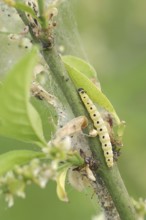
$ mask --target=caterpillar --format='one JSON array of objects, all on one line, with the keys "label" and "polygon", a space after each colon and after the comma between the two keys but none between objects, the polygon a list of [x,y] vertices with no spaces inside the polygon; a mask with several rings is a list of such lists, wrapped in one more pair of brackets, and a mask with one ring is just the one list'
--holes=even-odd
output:
[{"label": "caterpillar", "polygon": [[108,167],[112,167],[113,165],[113,154],[112,145],[111,143],[109,134],[106,126],[105,123],[96,107],[91,100],[84,90],[83,88],[79,88],[78,91],[79,94],[83,103],[84,103],[85,107],[87,110],[93,122],[94,126],[96,129],[99,136],[99,139],[102,145],[102,147],[104,154],[105,160]]}]

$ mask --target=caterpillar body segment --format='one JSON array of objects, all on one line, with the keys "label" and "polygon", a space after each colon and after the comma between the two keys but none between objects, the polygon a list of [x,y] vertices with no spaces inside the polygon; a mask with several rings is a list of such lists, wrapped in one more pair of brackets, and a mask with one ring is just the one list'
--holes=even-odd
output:
[{"label": "caterpillar body segment", "polygon": [[98,133],[100,142],[101,142],[103,151],[104,153],[105,160],[108,167],[112,167],[113,165],[113,152],[111,143],[110,138],[107,127],[106,127],[105,123],[96,107],[91,100],[84,90],[85,89],[79,88],[78,91],[79,94],[93,122],[94,126],[96,129]]}]

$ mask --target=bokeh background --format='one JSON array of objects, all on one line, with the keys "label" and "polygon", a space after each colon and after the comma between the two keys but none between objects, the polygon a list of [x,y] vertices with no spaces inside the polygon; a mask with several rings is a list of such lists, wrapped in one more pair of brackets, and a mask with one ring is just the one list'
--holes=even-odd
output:
[{"label": "bokeh background", "polygon": [[[143,0],[136,1],[130,0],[119,1],[115,0],[70,0],[70,2],[64,2],[62,17],[58,19],[58,41],[65,45],[65,54],[69,53],[83,58],[90,62],[97,71],[98,75],[103,91],[111,101],[122,120],[125,120],[127,125],[123,139],[124,145],[118,164],[121,174],[130,195],[136,199],[140,197],[146,198],[146,12],[146,2]],[[55,192],[55,184],[50,182],[47,188],[42,190],[35,186],[32,186],[27,189],[27,196],[25,200],[17,199],[13,208],[9,209],[0,197],[0,218],[4,220],[49,220],[55,220],[59,219],[66,220],[88,220],[97,213],[98,209],[94,199],[92,199],[92,192],[87,190],[82,193],[77,192],[68,185],[68,193],[70,201],[67,205],[59,201]],[[0,137],[0,152],[4,152],[11,149],[29,148],[27,144],[12,140]],[[16,61],[19,53],[8,49],[5,52],[6,44],[4,47],[5,37],[0,35],[1,56],[9,57],[13,55],[12,63]],[[1,70],[6,70],[9,62],[0,62]]]}]

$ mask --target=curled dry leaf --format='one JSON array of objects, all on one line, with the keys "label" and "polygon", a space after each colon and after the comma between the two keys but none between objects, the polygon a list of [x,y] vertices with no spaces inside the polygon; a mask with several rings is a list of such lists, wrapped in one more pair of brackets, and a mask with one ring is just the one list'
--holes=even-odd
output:
[{"label": "curled dry leaf", "polygon": [[61,139],[65,137],[65,136],[69,136],[79,132],[84,128],[87,127],[88,123],[88,119],[84,116],[80,116],[78,117],[77,117],[68,122],[68,123],[57,131],[56,135],[57,139]]},{"label": "curled dry leaf", "polygon": [[96,181],[96,179],[92,171],[89,166],[89,164],[87,164],[85,168],[87,176],[91,181]]},{"label": "curled dry leaf", "polygon": [[86,171],[84,172],[83,173],[73,169],[69,169],[68,176],[68,180],[72,187],[79,191],[80,192],[84,190],[84,189],[90,185],[89,180],[87,177],[87,175]]},{"label": "curled dry leaf", "polygon": [[47,92],[40,84],[39,86],[39,83],[34,82],[31,84],[31,88],[30,89],[33,95],[38,98],[38,99],[47,101],[47,103],[48,103],[55,107],[57,106],[57,102],[56,97]]}]

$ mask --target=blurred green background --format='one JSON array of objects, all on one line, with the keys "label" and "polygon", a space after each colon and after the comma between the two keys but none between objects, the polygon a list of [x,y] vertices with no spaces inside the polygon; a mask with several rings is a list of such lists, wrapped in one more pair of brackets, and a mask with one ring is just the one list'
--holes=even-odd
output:
[{"label": "blurred green background", "polygon": [[[122,120],[125,120],[127,125],[124,137],[124,146],[122,150],[122,154],[118,162],[119,168],[122,176],[130,195],[136,199],[140,197],[146,198],[146,107],[146,12],[146,2],[143,0],[136,1],[132,0],[125,1],[93,0],[70,0],[72,8],[68,8],[68,3],[64,3],[64,8],[68,9],[64,16],[68,15],[66,25],[70,25],[70,28],[63,29],[61,24],[59,28],[62,29],[59,36],[64,36],[65,45],[67,45],[65,53],[70,53],[84,58],[90,62],[97,70],[102,89],[114,106]],[[3,220],[21,220],[25,219],[30,220],[45,220],[49,219],[54,220],[60,219],[67,220],[89,220],[98,211],[93,199],[91,200],[92,192],[88,192],[80,193],[68,186],[69,203],[65,204],[59,201],[55,192],[55,185],[50,182],[47,188],[42,190],[35,186],[28,187],[26,200],[17,199],[13,208],[9,209],[0,197],[0,218]],[[27,148],[29,145],[1,137],[0,140],[0,151],[3,152],[9,149],[20,149],[20,146]],[[72,13],[74,14],[80,35],[76,33]],[[13,51],[8,51],[9,55]]]}]

